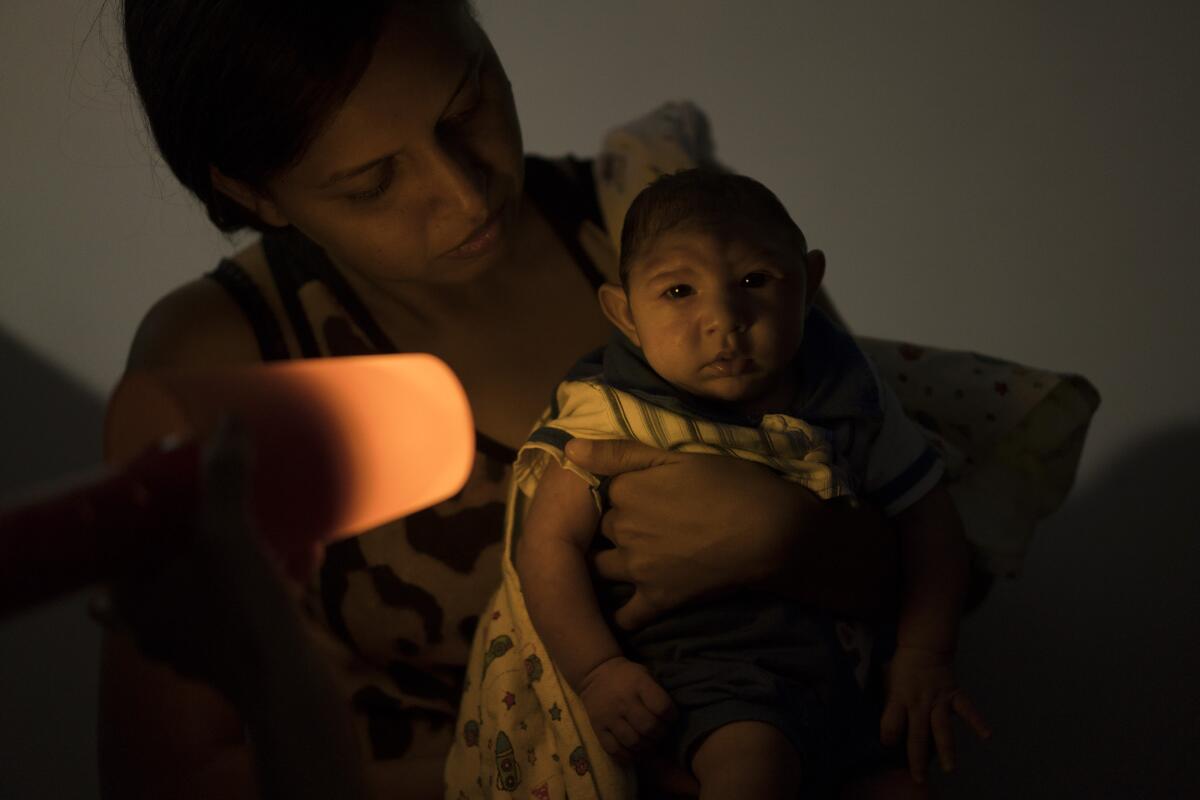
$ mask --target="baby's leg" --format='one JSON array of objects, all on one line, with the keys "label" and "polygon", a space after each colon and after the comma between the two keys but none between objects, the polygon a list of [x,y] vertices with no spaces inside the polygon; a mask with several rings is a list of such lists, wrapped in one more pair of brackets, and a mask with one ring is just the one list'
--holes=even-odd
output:
[{"label": "baby's leg", "polygon": [[792,744],[777,727],[757,721],[737,721],[715,729],[701,741],[692,758],[691,767],[701,785],[700,798],[706,800],[755,798],[793,800],[798,796],[801,775],[797,767],[798,755]]}]

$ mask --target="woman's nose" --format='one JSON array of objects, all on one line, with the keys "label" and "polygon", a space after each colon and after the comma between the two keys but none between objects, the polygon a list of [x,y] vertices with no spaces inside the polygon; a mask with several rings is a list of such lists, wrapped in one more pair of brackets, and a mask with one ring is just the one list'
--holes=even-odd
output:
[{"label": "woman's nose", "polygon": [[481,224],[488,215],[486,171],[470,154],[451,143],[439,143],[431,148],[430,161],[431,199],[444,206],[441,210],[460,214]]}]

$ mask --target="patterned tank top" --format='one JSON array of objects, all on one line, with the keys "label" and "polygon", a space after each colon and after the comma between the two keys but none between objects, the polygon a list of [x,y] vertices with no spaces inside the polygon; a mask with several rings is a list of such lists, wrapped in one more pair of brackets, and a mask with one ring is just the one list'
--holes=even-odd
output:
[{"label": "patterned tank top", "polygon": [[[455,498],[328,547],[320,574],[310,590],[307,604],[318,644],[333,665],[376,762],[412,758],[441,758],[448,748],[462,688],[463,671],[478,614],[499,584],[499,558],[503,529],[505,492],[515,451],[477,431],[475,467],[467,483]],[[255,276],[228,258],[206,276],[222,285],[242,309],[254,329],[263,361],[402,352],[403,342],[393,342],[371,316],[363,302],[318,246],[292,229],[265,234],[262,241],[270,276]],[[593,288],[605,280],[581,243],[581,232],[604,238],[604,224],[596,196],[591,161],[570,157],[554,160],[526,157],[526,193],[547,220]],[[265,279],[275,284],[286,319],[278,319],[258,282]],[[289,326],[300,353],[290,350],[282,326]]]}]

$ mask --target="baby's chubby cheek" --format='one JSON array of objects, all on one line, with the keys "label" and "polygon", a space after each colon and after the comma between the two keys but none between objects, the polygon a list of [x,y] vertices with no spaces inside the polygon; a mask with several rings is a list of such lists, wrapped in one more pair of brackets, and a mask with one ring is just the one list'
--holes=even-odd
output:
[{"label": "baby's chubby cheek", "polygon": [[683,342],[675,343],[659,340],[643,340],[643,351],[651,367],[664,379],[675,386],[692,390],[697,387],[703,376],[704,368],[708,361],[692,347]]}]

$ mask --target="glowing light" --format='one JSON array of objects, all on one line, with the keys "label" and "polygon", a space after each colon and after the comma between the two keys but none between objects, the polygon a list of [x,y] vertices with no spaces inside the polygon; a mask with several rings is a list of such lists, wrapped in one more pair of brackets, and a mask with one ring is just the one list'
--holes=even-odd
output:
[{"label": "glowing light", "polygon": [[263,536],[285,550],[310,546],[314,541],[347,537],[450,498],[463,487],[471,470],[475,448],[473,421],[465,391],[449,367],[436,357],[421,353],[294,361],[274,364],[132,373],[124,378],[111,398],[105,432],[106,460],[123,464],[169,434],[204,437],[225,413],[235,416],[249,432],[255,458],[251,471],[253,513]]}]

